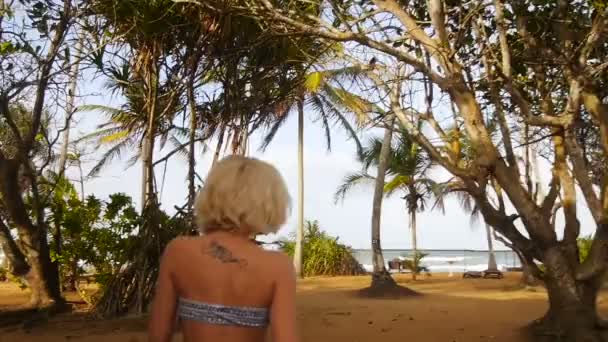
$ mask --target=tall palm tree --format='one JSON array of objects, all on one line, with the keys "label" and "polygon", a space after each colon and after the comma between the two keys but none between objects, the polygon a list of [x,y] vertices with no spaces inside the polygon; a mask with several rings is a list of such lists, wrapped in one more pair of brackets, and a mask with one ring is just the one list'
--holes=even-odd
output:
[{"label": "tall palm tree", "polygon": [[[409,226],[411,232],[413,259],[418,261],[417,234],[417,213],[425,210],[429,199],[436,198],[438,184],[431,178],[430,173],[434,165],[423,150],[413,141],[405,131],[401,131],[397,139],[393,139],[390,148],[386,174],[389,178],[384,185],[384,194],[389,196],[397,192],[401,193],[406,205],[406,209],[409,219]],[[349,174],[344,178],[344,182],[338,189],[335,195],[336,200],[342,199],[353,186],[363,183],[368,183],[376,178],[367,173],[371,166],[378,167],[383,143],[381,139],[375,137],[370,139],[369,143],[364,147],[359,159],[362,165],[362,171]],[[412,280],[416,278],[418,264],[416,266],[412,273]],[[439,200],[438,204],[443,203]]]},{"label": "tall palm tree", "polygon": [[375,181],[373,202],[372,211],[371,229],[373,266],[371,289],[375,288],[382,289],[386,287],[393,287],[397,285],[386,269],[382,251],[380,237],[381,213],[386,171],[390,162],[391,152],[391,143],[393,132],[393,121],[391,125],[385,129],[378,157],[377,170],[377,175]]},{"label": "tall palm tree", "polygon": [[330,126],[332,121],[339,123],[356,143],[358,151],[362,151],[356,130],[344,114],[349,113],[354,115],[358,124],[365,122],[373,107],[370,103],[358,96],[346,90],[338,84],[345,79],[352,79],[358,76],[360,69],[349,66],[349,68],[329,69],[313,71],[305,75],[302,84],[296,92],[297,96],[290,102],[286,103],[282,113],[278,114],[278,119],[274,122],[264,140],[262,148],[266,148],[272,140],[278,130],[286,121],[291,107],[296,106],[298,115],[298,223],[296,231],[296,239],[294,255],[294,264],[297,276],[302,277],[302,256],[304,229],[304,121],[306,100],[318,115],[323,125],[328,149],[331,150],[331,141]]}]

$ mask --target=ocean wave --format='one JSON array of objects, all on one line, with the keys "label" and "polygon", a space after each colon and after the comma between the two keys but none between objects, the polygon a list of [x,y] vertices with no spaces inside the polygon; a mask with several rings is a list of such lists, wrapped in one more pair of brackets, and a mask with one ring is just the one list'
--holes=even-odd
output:
[{"label": "ocean wave", "polygon": [[454,262],[463,261],[466,259],[471,259],[476,257],[470,257],[461,256],[463,257],[458,256],[454,257],[438,257],[440,256],[435,257],[431,256],[426,256],[428,257],[423,258],[423,262],[450,262],[450,261]]},{"label": "ocean wave", "polygon": [[[431,273],[455,271],[457,272],[472,271],[484,271],[488,268],[488,264],[475,264],[471,265],[459,264],[454,264],[452,265],[432,265],[426,266]],[[369,264],[363,264],[362,266],[366,272],[373,272],[373,265]],[[500,271],[506,271],[509,266],[502,264],[498,264],[497,266]],[[384,266],[388,269],[388,264]]]}]

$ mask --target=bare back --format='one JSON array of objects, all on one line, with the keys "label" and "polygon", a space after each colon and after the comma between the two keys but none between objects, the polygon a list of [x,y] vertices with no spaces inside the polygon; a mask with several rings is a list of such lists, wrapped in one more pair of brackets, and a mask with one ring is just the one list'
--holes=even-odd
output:
[{"label": "bare back", "polygon": [[[172,289],[168,290],[162,285],[161,273],[156,297],[162,297],[164,292],[174,292],[173,298],[159,299],[155,305],[151,325],[155,324],[154,318],[163,316],[156,311],[169,307],[176,297],[211,304],[220,304],[225,306],[267,308],[270,310],[270,320],[272,325],[288,325],[287,329],[293,329],[291,321],[275,322],[286,320],[277,316],[295,316],[295,311],[288,306],[293,306],[293,298],[289,298],[295,290],[295,285],[291,288],[291,281],[284,280],[293,278],[291,263],[284,254],[265,250],[245,238],[225,232],[215,232],[202,237],[174,240],[166,250],[161,271],[169,274]],[[180,323],[184,336],[184,341],[212,341],[219,340],[229,342],[261,342],[265,340],[266,329],[202,323],[183,319]],[[282,335],[281,331],[273,330],[273,335]],[[176,309],[172,307],[173,315]]]}]

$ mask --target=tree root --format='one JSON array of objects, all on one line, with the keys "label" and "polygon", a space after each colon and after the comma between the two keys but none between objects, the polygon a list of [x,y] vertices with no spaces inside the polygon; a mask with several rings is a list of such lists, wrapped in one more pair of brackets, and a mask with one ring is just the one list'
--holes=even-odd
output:
[{"label": "tree root", "polygon": [[403,286],[398,285],[387,271],[377,273],[372,273],[372,281],[370,287],[364,288],[358,291],[358,295],[365,298],[389,298],[391,299],[407,297],[420,296],[420,293]]},{"label": "tree root", "polygon": [[569,330],[555,320],[546,317],[533,321],[527,328],[528,332],[531,338],[530,341],[539,342],[608,342],[608,335],[606,331],[607,327],[606,322],[598,319],[594,327],[573,326]]}]

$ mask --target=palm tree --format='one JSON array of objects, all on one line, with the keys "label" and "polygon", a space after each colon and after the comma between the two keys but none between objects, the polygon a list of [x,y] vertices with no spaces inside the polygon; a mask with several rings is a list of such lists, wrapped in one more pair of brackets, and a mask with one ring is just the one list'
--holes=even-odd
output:
[{"label": "palm tree", "polygon": [[[434,165],[423,150],[413,141],[405,131],[401,131],[396,140],[392,142],[390,146],[388,163],[385,174],[390,178],[384,185],[383,191],[387,197],[397,192],[401,193],[406,205],[406,209],[409,219],[412,243],[413,260],[418,260],[417,235],[417,213],[425,210],[429,199],[436,198],[438,184],[429,175]],[[371,166],[378,167],[383,143],[381,139],[375,137],[370,139],[369,143],[364,147],[359,159],[362,165],[362,172],[353,173],[346,176],[343,183],[338,189],[335,195],[336,200],[344,198],[346,194],[353,186],[363,183],[368,183],[376,178],[367,173]],[[412,279],[416,279],[416,267],[412,274]],[[439,200],[438,204],[443,203]]]},{"label": "palm tree", "polygon": [[356,130],[343,113],[353,113],[359,125],[365,122],[373,107],[370,103],[340,86],[335,86],[342,80],[355,78],[360,72],[359,68],[350,67],[346,68],[321,70],[311,72],[306,75],[295,98],[291,103],[287,103],[268,133],[264,140],[262,148],[266,148],[270,143],[278,130],[286,121],[291,107],[296,106],[298,115],[298,224],[296,232],[296,237],[294,257],[294,264],[297,276],[302,277],[302,244],[304,233],[304,155],[303,151],[304,141],[304,128],[305,104],[306,100],[320,117],[325,133],[328,151],[331,149],[330,121],[338,122],[354,140],[360,152],[361,147]]},{"label": "palm tree", "polygon": [[386,270],[380,240],[381,213],[383,196],[385,181],[384,181],[391,155],[391,143],[393,131],[393,121],[385,130],[378,157],[377,170],[377,175],[375,181],[373,202],[371,227],[373,266],[371,289],[376,288],[392,287],[396,285],[395,281]]}]

